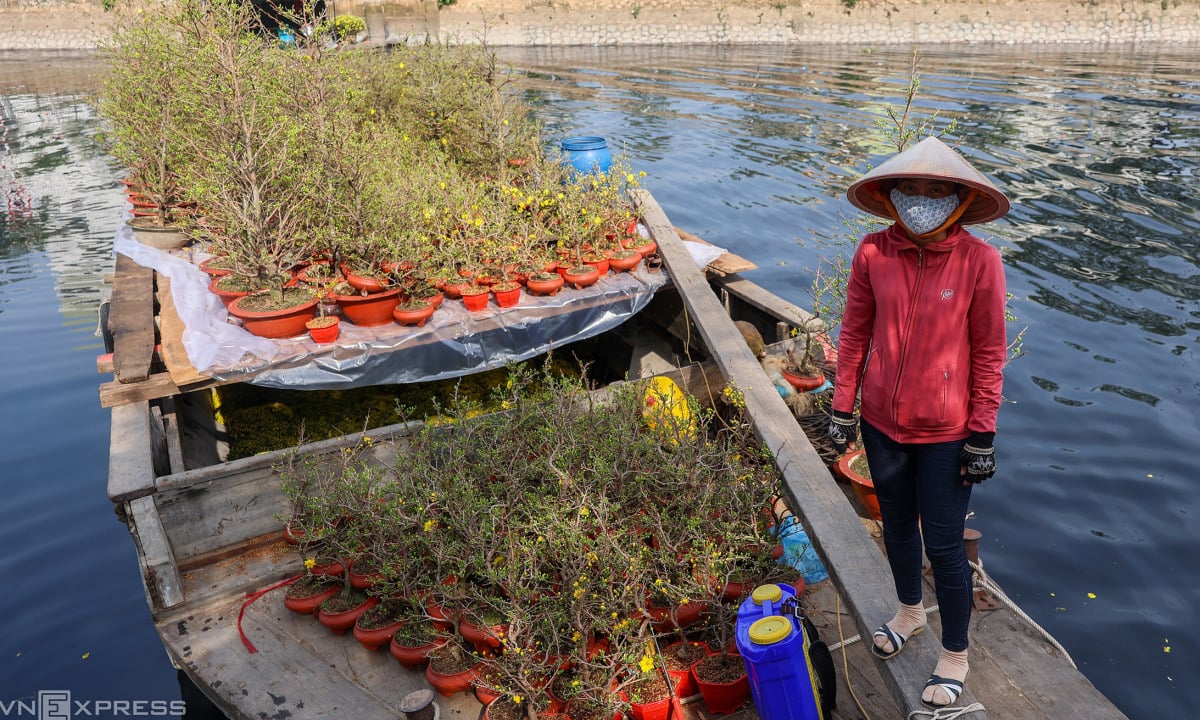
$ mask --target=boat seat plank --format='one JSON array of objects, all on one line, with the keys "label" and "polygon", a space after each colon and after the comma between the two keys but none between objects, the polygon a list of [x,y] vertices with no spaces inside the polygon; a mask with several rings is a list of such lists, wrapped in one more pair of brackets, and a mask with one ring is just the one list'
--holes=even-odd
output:
[{"label": "boat seat plank", "polygon": [[139,265],[126,255],[118,254],[116,258],[116,277],[110,302],[108,325],[114,343],[113,364],[116,381],[120,383],[139,383],[149,377],[155,345],[154,308],[153,295],[154,273],[152,269]]},{"label": "boat seat plank", "polygon": [[[824,563],[842,591],[860,633],[894,614],[895,599],[885,558],[870,541],[852,507],[846,503],[844,494],[830,480],[829,472],[765,374],[704,277],[698,271],[674,229],[649,193],[637,191],[642,212],[676,286],[702,339],[730,383],[742,390],[749,418],[753,418],[756,433],[773,454],[786,483],[791,509],[800,517]],[[926,709],[920,701],[920,690],[937,660],[937,650],[932,643],[903,653],[887,663],[882,674],[903,714]],[[974,701],[968,686],[961,701],[965,706]],[[987,717],[982,711],[961,716],[975,720]]]},{"label": "boat seat plank", "polygon": [[123,404],[141,402],[177,395],[182,391],[172,380],[167,372],[153,373],[139,382],[123,383],[115,380],[111,382],[101,384],[99,390],[100,400],[102,408],[111,408]]},{"label": "boat seat plank", "polygon": [[112,407],[110,422],[110,447],[107,495],[115,503],[120,503],[136,498],[152,494],[155,490],[155,478],[149,404],[143,401]]},{"label": "boat seat plank", "polygon": [[138,497],[128,503],[130,528],[139,547],[139,560],[145,581],[145,586],[153,591],[155,604],[159,607],[168,608],[181,604],[184,600],[183,586],[170,544],[164,531],[153,496]]}]

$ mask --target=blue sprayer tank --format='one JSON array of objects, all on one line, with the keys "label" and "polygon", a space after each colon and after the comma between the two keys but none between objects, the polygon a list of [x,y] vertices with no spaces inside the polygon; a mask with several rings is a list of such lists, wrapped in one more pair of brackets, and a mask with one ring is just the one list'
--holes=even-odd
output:
[{"label": "blue sprayer tank", "polygon": [[564,163],[573,166],[579,173],[588,174],[597,171],[607,173],[612,163],[612,157],[605,138],[596,136],[581,136],[562,140],[560,147],[564,154]]},{"label": "blue sprayer tank", "polygon": [[768,584],[757,587],[739,607],[736,626],[736,644],[746,666],[751,692],[758,714],[762,720],[822,720],[818,704],[816,677],[810,669],[807,657],[808,640],[800,621],[792,610],[796,602],[795,591],[787,585]]}]

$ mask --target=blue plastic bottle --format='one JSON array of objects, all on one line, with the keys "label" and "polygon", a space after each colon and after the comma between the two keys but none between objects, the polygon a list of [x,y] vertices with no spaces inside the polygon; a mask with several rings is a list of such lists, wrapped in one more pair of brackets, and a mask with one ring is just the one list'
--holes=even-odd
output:
[{"label": "blue plastic bottle", "polygon": [[808,639],[798,619],[785,604],[795,601],[795,592],[789,586],[769,584],[760,586],[739,606],[735,634],[736,644],[746,666],[752,697],[761,720],[822,720],[817,697],[817,682],[807,660]]},{"label": "blue plastic bottle", "polygon": [[596,136],[583,136],[561,140],[560,146],[564,154],[564,163],[572,166],[581,173],[607,172],[612,165],[612,157],[605,138]]}]

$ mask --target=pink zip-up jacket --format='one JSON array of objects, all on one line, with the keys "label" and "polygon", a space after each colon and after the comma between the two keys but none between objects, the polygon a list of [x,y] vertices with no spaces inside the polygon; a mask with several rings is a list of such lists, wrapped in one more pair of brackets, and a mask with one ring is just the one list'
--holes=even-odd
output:
[{"label": "pink zip-up jacket", "polygon": [[959,440],[975,432],[995,432],[1002,389],[1002,372],[1007,350],[1005,318],[1006,283],[998,250],[955,224],[945,239],[919,249],[896,224],[886,230],[864,236],[853,258],[838,350],[833,410],[852,413],[861,388],[861,418],[899,443],[930,443]]}]

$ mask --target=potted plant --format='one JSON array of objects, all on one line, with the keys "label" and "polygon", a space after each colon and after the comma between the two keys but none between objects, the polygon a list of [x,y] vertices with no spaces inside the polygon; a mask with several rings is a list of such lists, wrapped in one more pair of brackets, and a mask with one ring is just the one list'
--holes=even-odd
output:
[{"label": "potted plant", "polygon": [[129,14],[122,17],[103,49],[107,65],[101,91],[100,112],[108,120],[111,151],[130,171],[127,185],[135,210],[142,207],[128,223],[137,241],[166,251],[182,247],[189,241],[189,212],[181,207],[182,195],[178,171],[185,159],[181,146],[178,121],[184,111],[173,84],[162,80],[183,70],[184,59],[176,50],[167,21],[163,17]]},{"label": "potted plant", "polygon": [[502,308],[509,308],[514,307],[518,304],[521,292],[521,286],[518,282],[512,281],[504,281],[496,284],[491,287],[491,291],[495,298],[498,306]]},{"label": "potted plant", "polygon": [[402,325],[424,326],[429,317],[435,312],[436,307],[426,300],[420,299],[413,299],[400,303],[393,311],[393,316],[396,322]]},{"label": "potted plant", "polygon": [[321,314],[319,316],[307,321],[304,326],[308,331],[311,339],[318,344],[328,344],[336,341],[339,335],[340,329],[339,325],[340,321],[339,317]]},{"label": "potted plant", "polygon": [[529,277],[526,283],[526,288],[532,295],[553,296],[561,289],[565,282],[564,276],[556,272],[533,272]]}]

